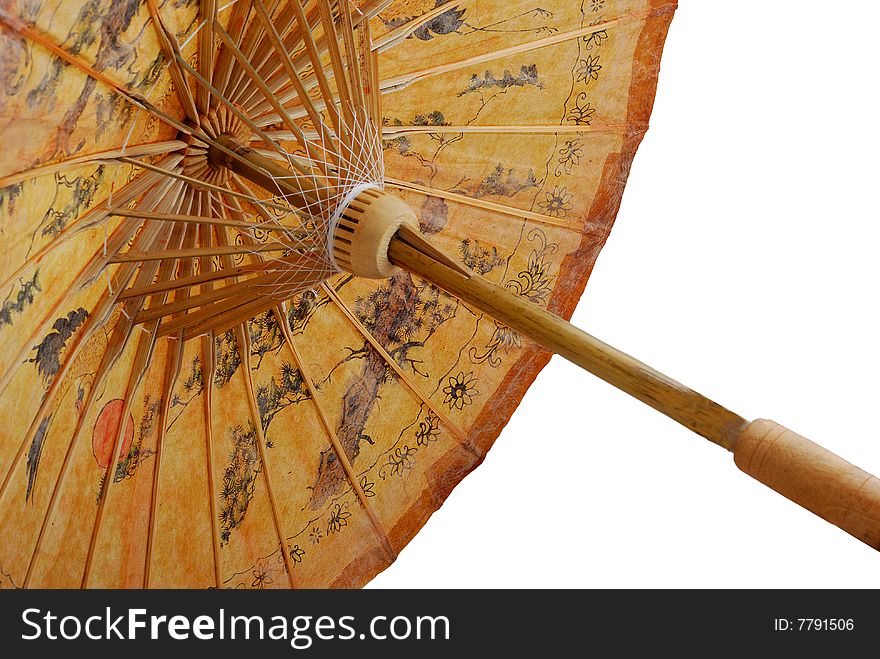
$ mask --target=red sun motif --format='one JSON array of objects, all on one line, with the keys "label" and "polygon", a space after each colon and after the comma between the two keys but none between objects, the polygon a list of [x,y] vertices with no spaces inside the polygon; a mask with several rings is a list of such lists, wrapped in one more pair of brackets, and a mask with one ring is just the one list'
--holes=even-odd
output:
[{"label": "red sun motif", "polygon": [[[110,461],[120,422],[126,403],[121,399],[113,399],[105,405],[98,416],[94,427],[92,441],[94,456],[99,467],[106,469]],[[134,432],[133,417],[129,413],[123,434],[119,458],[123,458],[128,452],[132,442]]]}]

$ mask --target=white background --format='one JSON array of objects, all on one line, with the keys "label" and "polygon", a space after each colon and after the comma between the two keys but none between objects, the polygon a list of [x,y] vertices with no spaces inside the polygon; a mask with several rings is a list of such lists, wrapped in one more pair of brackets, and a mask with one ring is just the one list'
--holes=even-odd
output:
[{"label": "white background", "polygon": [[[574,319],[576,324],[750,418],[771,417],[875,473],[880,473],[880,389],[876,377],[880,369],[878,152],[880,5],[864,1],[775,0],[756,4],[683,0],[669,34],[651,130],[636,158],[617,224]],[[396,561],[371,584],[380,587],[880,587],[880,555],[738,472],[731,456],[557,357],[538,379],[483,465],[463,482]]]}]

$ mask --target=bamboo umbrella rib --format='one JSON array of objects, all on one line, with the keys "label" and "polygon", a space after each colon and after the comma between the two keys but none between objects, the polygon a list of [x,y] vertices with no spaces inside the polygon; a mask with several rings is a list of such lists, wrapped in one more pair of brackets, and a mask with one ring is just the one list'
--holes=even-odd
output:
[{"label": "bamboo umbrella rib", "polygon": [[138,218],[148,220],[175,222],[189,224],[208,224],[218,226],[224,226],[248,231],[281,232],[291,233],[297,230],[293,227],[282,225],[277,219],[267,223],[256,223],[244,221],[178,214],[163,214],[144,212],[133,210],[117,209],[108,214],[114,216]]},{"label": "bamboo umbrella rib", "polygon": [[378,51],[372,50],[372,30],[370,22],[364,22],[360,31],[361,45],[361,56],[364,62],[367,77],[369,104],[371,109],[373,122],[379,128],[382,124],[382,107],[379,83],[379,70]]},{"label": "bamboo umbrella rib", "polygon": [[150,588],[151,581],[152,559],[158,520],[157,512],[159,499],[161,495],[161,477],[164,460],[164,445],[167,432],[167,423],[174,383],[181,373],[184,346],[182,341],[174,341],[168,353],[162,388],[162,397],[159,412],[156,446],[156,463],[153,471],[152,478],[148,526],[143,574],[143,588]]},{"label": "bamboo umbrella rib", "polygon": [[177,140],[170,140],[160,142],[148,143],[127,147],[123,149],[114,149],[75,157],[35,167],[0,178],[0,189],[39,177],[55,173],[78,166],[95,162],[113,162],[124,156],[135,158],[164,154],[181,150],[188,146],[184,142]]},{"label": "bamboo umbrella rib", "polygon": [[[307,140],[299,128],[288,115],[278,100],[244,55],[235,45],[229,36],[220,26],[216,26],[217,33],[250,78],[257,86],[279,115],[292,134],[296,135],[296,140],[306,151],[315,163],[320,163],[321,159],[315,150],[315,146]],[[263,131],[260,136],[270,140],[272,144],[277,144]]]},{"label": "bamboo umbrella rib", "polygon": [[[256,289],[276,289],[297,284],[309,284],[315,279],[310,273],[305,273],[293,275],[283,272],[273,272],[269,274],[248,279],[238,279],[235,283],[227,285],[194,295],[182,300],[178,300],[143,311],[136,319],[140,322],[145,322],[158,318],[163,318],[181,311],[197,308],[202,308],[215,314],[217,313],[217,303],[232,299],[239,300],[259,300],[265,296],[259,293]],[[263,264],[268,265],[268,261]]]},{"label": "bamboo umbrella rib", "polygon": [[[296,36],[295,41],[284,49],[293,53],[300,44],[308,46],[304,40],[312,38],[318,58],[314,60],[307,52],[302,52],[294,58],[287,56],[274,59],[265,58],[255,66],[274,90],[283,88],[290,80],[290,76],[284,76],[281,71],[288,58],[295,67],[303,67],[310,63],[312,67],[328,80],[334,77],[333,71],[326,71],[320,58],[330,52],[324,34],[316,38],[312,37],[312,29],[305,30],[305,35],[301,29],[289,36]],[[369,19],[390,3],[386,0],[381,2],[371,2],[359,8],[352,7],[358,14],[352,17],[352,26],[354,30],[369,30]],[[255,98],[255,90],[252,90],[247,99],[241,102],[252,115],[268,111],[269,106]],[[329,91],[322,92],[322,96],[335,112],[334,97]],[[321,85],[321,80],[310,77],[306,90],[311,90]],[[282,102],[287,102],[303,95],[295,92]],[[320,18],[316,16],[314,21],[308,20],[309,25],[314,24],[314,30],[318,27]],[[333,122],[337,133],[342,129]],[[270,71],[263,73],[266,66],[271,67]],[[281,65],[275,63],[277,59],[281,59]],[[287,3],[289,7],[298,3]],[[283,43],[288,44],[289,39],[285,39]],[[255,105],[250,104],[252,98]]]},{"label": "bamboo umbrella rib", "polygon": [[[266,29],[267,35],[280,55],[282,66],[289,78],[290,82],[298,96],[303,102],[303,106],[314,126],[323,126],[323,122],[301,81],[299,73],[296,69],[288,51],[265,10],[261,0],[256,1],[257,14]],[[292,120],[284,110],[284,114],[288,121]],[[302,130],[298,128],[296,132],[302,134]],[[332,144],[332,139],[324,142]],[[283,112],[276,109],[279,115]]]},{"label": "bamboo umbrella rib", "polygon": [[[267,49],[266,44],[265,34],[258,29],[253,19],[256,3],[252,0],[248,0],[247,4],[249,23],[246,30],[243,30],[240,38],[235,41],[249,61],[253,63],[256,69],[262,71],[263,66],[272,54],[271,49]],[[222,80],[215,80],[218,84],[218,88],[223,90],[226,95],[240,106],[246,108],[245,94],[250,87],[250,82],[245,79],[242,71],[231,66],[231,59],[229,74]],[[221,54],[228,57],[231,55],[226,48],[221,48]],[[278,17],[281,18],[286,13],[282,10]],[[279,6],[278,0],[274,0],[274,6]]]},{"label": "bamboo umbrella rib", "polygon": [[357,107],[365,108],[364,88],[358,50],[354,40],[355,33],[351,13],[351,3],[347,0],[343,0],[337,4],[338,13],[341,18],[341,30],[343,38],[344,53],[348,72],[348,79],[352,96],[352,103]]},{"label": "bamboo umbrella rib", "polygon": [[126,263],[148,261],[174,260],[188,258],[197,258],[203,256],[224,256],[242,254],[249,254],[255,252],[284,252],[299,249],[298,245],[292,244],[261,244],[249,248],[235,246],[207,248],[200,248],[173,250],[163,250],[155,252],[143,252],[131,251],[119,254],[110,258],[108,263]]},{"label": "bamboo umbrella rib", "polygon": [[336,85],[338,99],[341,105],[343,117],[346,125],[351,126],[354,120],[351,108],[354,104],[345,74],[344,67],[331,7],[330,0],[316,0],[320,13],[321,23],[325,36],[325,42],[330,58],[331,67]]},{"label": "bamboo umbrella rib", "polygon": [[[215,61],[214,27],[217,14],[217,5],[216,0],[199,0],[199,18],[201,22],[201,30],[198,36],[198,65],[201,77],[207,80],[211,80],[213,75],[213,68]],[[210,108],[210,97],[206,88],[198,87],[196,91],[196,101],[198,109],[202,114],[207,114]]]},{"label": "bamboo umbrella rib", "polygon": [[[382,138],[388,140],[395,139],[403,136],[443,134],[511,134],[515,135],[534,134],[575,134],[579,135],[596,134],[634,134],[647,132],[648,126],[632,126],[624,124],[596,124],[590,125],[558,125],[461,125],[417,126],[413,125],[395,126],[383,126],[381,130]],[[267,130],[266,134],[277,140],[295,140],[296,136],[288,130]],[[307,140],[317,140],[321,137],[313,130],[301,131]]]},{"label": "bamboo umbrella rib", "polygon": [[[246,23],[251,7],[250,0],[238,0],[234,6],[227,27],[228,32],[237,45],[241,45],[245,32]],[[227,48],[220,48],[212,79],[217,87],[225,93],[229,91],[228,86],[234,71],[231,55]]]},{"label": "bamboo umbrella rib", "polygon": [[188,290],[201,284],[256,274],[264,270],[271,270],[273,266],[271,263],[264,263],[260,267],[248,266],[242,266],[229,269],[221,269],[197,275],[183,276],[164,282],[159,282],[143,287],[135,287],[127,289],[120,295],[119,299],[123,300],[135,297],[156,295],[166,292],[181,291]]},{"label": "bamboo umbrella rib", "polygon": [[172,170],[158,166],[133,160],[126,158],[121,158],[122,161],[147,170],[172,178],[183,181],[196,188],[206,191],[220,192],[230,194],[238,197],[256,205],[260,205],[269,207],[287,214],[292,214],[290,207],[281,205],[267,200],[262,200],[252,195],[242,194],[193,178]]},{"label": "bamboo umbrella rib", "polygon": [[[215,494],[217,491],[214,472],[214,434],[212,410],[213,406],[214,382],[216,371],[216,351],[215,336],[207,335],[202,339],[204,368],[206,377],[203,394],[203,410],[205,431],[207,482],[207,492],[211,521],[214,564],[215,586],[219,589],[222,584],[221,543],[220,532],[218,527],[219,519]],[[199,231],[198,244],[203,247],[209,248],[214,245],[213,228],[203,224]],[[200,190],[198,194],[198,213],[204,216],[210,214],[211,210],[209,193]],[[208,272],[211,266],[210,258],[203,256],[200,260],[200,272]],[[213,290],[213,283],[204,284],[204,290]],[[183,344],[187,340],[178,334],[180,340]],[[159,332],[161,337],[163,328],[160,324]]]},{"label": "bamboo umbrella rib", "polygon": [[407,191],[419,193],[426,196],[439,198],[475,208],[499,213],[517,219],[527,219],[539,223],[570,230],[579,233],[584,233],[583,222],[574,220],[567,220],[505,205],[474,198],[463,195],[392,178],[385,178],[386,185]]},{"label": "bamboo umbrella rib", "polygon": [[[216,305],[216,309],[207,309],[188,315],[189,320],[182,325],[184,332],[184,340],[187,341],[206,333],[214,333],[224,332],[238,324],[270,309],[278,302],[276,300],[262,298],[256,299],[248,295],[231,299],[226,303]],[[173,322],[162,324],[170,326],[164,332],[169,332],[173,329],[179,330],[182,326],[175,326]]]},{"label": "bamboo umbrella rib", "polygon": [[356,330],[383,358],[387,364],[420,402],[426,406],[455,437],[458,442],[467,450],[477,457],[481,457],[479,452],[463,430],[448,417],[434,402],[430,400],[376,338],[357,318],[332,287],[325,283],[321,287]]},{"label": "bamboo umbrella rib", "polygon": [[[321,95],[327,107],[331,108],[334,115],[338,112],[335,104],[339,99],[330,92],[326,82],[336,77],[336,72],[332,70],[327,72],[320,57],[331,53],[331,48],[325,34],[316,39],[312,35],[312,30],[305,30],[305,34],[298,33],[299,38],[305,39],[307,59],[315,72],[315,77],[310,79],[305,88],[307,93],[316,87],[321,87]],[[352,25],[354,29],[366,28],[369,24],[367,18],[371,14],[361,7],[357,16],[352,18]],[[288,80],[279,73],[282,67],[276,66],[274,70],[267,78],[270,82],[279,84],[283,87]],[[266,103],[262,102],[248,108],[252,114],[257,115],[269,111]],[[295,92],[285,97],[284,103],[303,97],[308,98],[308,93],[303,95]],[[304,66],[303,56],[298,56],[293,62],[295,66]],[[341,134],[342,128],[334,118],[333,122],[337,133]],[[314,52],[308,52],[309,40],[314,47]],[[315,28],[320,22],[320,17],[316,17]],[[340,81],[334,80],[338,87]],[[297,3],[288,3],[292,5]]]},{"label": "bamboo umbrella rib", "polygon": [[375,17],[390,5],[392,4],[393,0],[368,0],[359,7],[359,12],[363,15],[357,19],[360,20],[368,20]]},{"label": "bamboo umbrella rib", "polygon": [[381,88],[387,93],[393,93],[417,81],[453,71],[549,47],[610,29],[647,20],[668,11],[668,5],[648,11],[630,12],[617,18],[574,30],[556,34],[540,39],[472,56],[459,60],[403,74],[381,81]]},{"label": "bamboo umbrella rib", "polygon": [[426,134],[513,134],[517,135],[530,134],[588,134],[595,133],[602,134],[611,133],[615,134],[642,133],[647,131],[647,126],[641,127],[636,127],[623,124],[610,124],[606,125],[596,124],[591,126],[565,125],[498,125],[436,126],[386,126],[382,128],[383,138],[392,139],[405,135]]},{"label": "bamboo umbrella rib", "polygon": [[[279,151],[279,153],[286,155],[286,151],[276,142],[267,136],[261,128],[230,101],[223,96],[216,88],[187,63],[181,58],[177,58],[183,68],[184,68],[202,85],[218,98],[235,116],[252,130],[263,138],[266,144],[271,146]],[[225,148],[223,150],[229,155],[236,159],[240,159],[239,155]],[[218,145],[216,141],[206,138],[210,145],[220,148],[223,145]],[[295,161],[290,161],[291,166],[297,167]],[[307,174],[309,173],[302,169],[301,174]],[[213,188],[217,186],[210,186]]]},{"label": "bamboo umbrella rib", "polygon": [[[160,327],[159,331],[160,337],[183,332],[183,340],[187,341],[203,334],[213,331],[213,327],[207,326],[210,321],[227,312],[238,308],[247,303],[248,299],[254,302],[252,296],[240,296],[232,298],[228,298],[209,307],[190,312],[172,320],[164,322]],[[230,323],[224,330],[235,325],[237,323]],[[214,289],[207,287],[209,291]]]},{"label": "bamboo umbrella rib", "polygon": [[[268,81],[272,76],[272,72],[278,68],[277,60],[280,52],[268,33],[268,25],[274,31],[285,38],[295,51],[301,40],[301,36],[298,31],[291,31],[295,23],[295,16],[289,5],[285,5],[276,12],[273,20],[270,16],[268,22],[260,20],[264,29],[260,31],[257,23],[253,23],[250,28],[253,38],[248,58],[263,79]],[[239,76],[235,91],[234,100],[243,107],[249,110],[257,95],[257,90],[252,81],[245,80]],[[261,2],[256,2],[252,5],[259,20],[268,14]],[[271,12],[281,5],[277,3]],[[277,90],[277,85],[269,85]]]},{"label": "bamboo umbrella rib", "polygon": [[[168,352],[162,390],[157,433],[156,450],[157,456],[152,478],[147,538],[143,576],[143,588],[149,588],[151,582],[152,558],[158,521],[157,510],[159,499],[161,495],[161,477],[164,460],[164,445],[167,432],[167,422],[174,385],[181,371],[185,344],[180,340],[172,341],[172,346]],[[192,247],[197,239],[197,227],[188,225],[184,239],[184,247]],[[194,262],[190,260],[181,263],[181,274],[186,278],[192,271]],[[196,193],[190,188],[187,193],[188,212],[192,212]],[[181,291],[184,296],[188,294],[188,288]]]},{"label": "bamboo umbrella rib", "polygon": [[[74,286],[76,288],[94,282],[106,269],[112,261],[113,257],[135,237],[139,228],[144,227],[155,227],[157,231],[162,225],[171,226],[166,223],[159,223],[128,218],[122,222],[114,233],[108,238],[97,252]],[[167,178],[156,185],[144,199],[145,200],[149,197],[150,204],[161,204],[163,195],[174,193],[182,187],[182,183],[171,178]]]},{"label": "bamboo umbrella rib", "polygon": [[203,362],[206,366],[205,381],[203,395],[203,408],[205,431],[207,482],[207,495],[209,502],[212,532],[212,546],[213,550],[215,585],[218,589],[222,586],[221,550],[218,523],[218,512],[214,494],[216,490],[215,485],[213,464],[214,456],[214,445],[212,412],[213,402],[213,392],[216,363],[214,336],[206,336],[202,339],[203,351]]},{"label": "bamboo umbrella rib", "polygon": [[[341,115],[335,104],[335,98],[330,89],[328,80],[324,70],[320,55],[308,22],[300,2],[289,2],[290,6],[294,9],[303,39],[307,54],[315,75],[315,83],[320,88],[321,96],[329,113],[337,135],[344,139],[344,128]],[[329,39],[325,33],[325,42]]]},{"label": "bamboo umbrella rib", "polygon": [[280,325],[287,344],[292,354],[295,365],[301,374],[321,423],[332,445],[334,452],[342,467],[347,479],[361,506],[367,514],[371,524],[389,560],[394,561],[396,557],[396,553],[393,549],[388,535],[369,502],[356,474],[350,460],[329,420],[327,413],[318,396],[318,390],[310,373],[299,353],[290,328],[288,319],[285,314],[276,308],[275,312],[276,318]]},{"label": "bamboo umbrella rib", "polygon": [[182,300],[177,300],[141,311],[136,317],[137,322],[143,323],[173,315],[193,308],[206,307],[222,300],[243,295],[252,290],[252,286],[261,284],[270,285],[278,278],[277,273],[247,280],[239,280],[234,283],[190,296]]},{"label": "bamboo umbrella rib", "polygon": [[186,78],[175,59],[175,55],[180,52],[176,39],[170,32],[165,25],[155,0],[146,0],[147,6],[158,42],[165,58],[169,63],[169,71],[173,81],[175,92],[188,119],[198,126],[200,119],[197,106]]},{"label": "bamboo umbrella rib", "polygon": [[373,40],[372,48],[376,51],[380,52],[398,45],[404,41],[421,27],[435,18],[452,9],[460,5],[462,0],[450,0],[439,5],[432,10],[425,13],[389,31],[377,38]]},{"label": "bamboo umbrella rib", "polygon": [[283,559],[291,590],[296,588],[292,562],[279,513],[279,508],[271,475],[271,468],[266,449],[266,442],[254,388],[250,364],[250,338],[246,327],[243,323],[237,327],[238,346],[250,412],[256,433],[256,437],[262,468],[262,474],[265,483],[275,529]]}]

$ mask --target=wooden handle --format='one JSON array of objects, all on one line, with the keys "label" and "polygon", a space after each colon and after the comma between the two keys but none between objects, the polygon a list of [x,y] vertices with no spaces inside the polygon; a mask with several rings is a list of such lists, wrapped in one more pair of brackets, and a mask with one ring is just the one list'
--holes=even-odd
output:
[{"label": "wooden handle", "polygon": [[740,470],[874,548],[880,550],[880,480],[809,440],[772,421],[758,420],[746,426],[734,447],[734,460]]}]

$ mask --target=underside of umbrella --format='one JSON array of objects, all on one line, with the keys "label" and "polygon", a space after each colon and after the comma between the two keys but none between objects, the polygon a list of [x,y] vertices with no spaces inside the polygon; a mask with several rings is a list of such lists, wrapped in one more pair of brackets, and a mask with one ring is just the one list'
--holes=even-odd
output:
[{"label": "underside of umbrella", "polygon": [[391,562],[460,480],[479,464],[553,350],[735,453],[741,468],[871,544],[879,543],[876,480],[776,425],[752,423],[566,324],[610,230],[634,154],[648,125],[663,44],[676,0],[476,1],[195,0],[45,1],[0,2],[3,160],[0,169],[0,200],[7,257],[0,267],[0,290],[7,292],[0,316],[0,428],[0,581],[12,587],[313,587],[362,585]]}]

